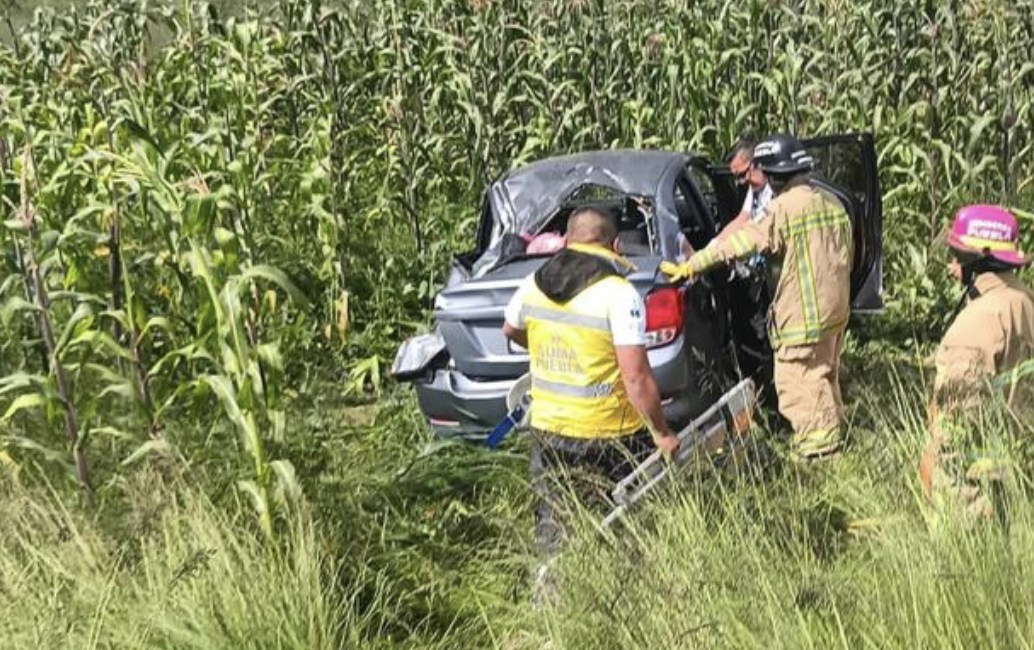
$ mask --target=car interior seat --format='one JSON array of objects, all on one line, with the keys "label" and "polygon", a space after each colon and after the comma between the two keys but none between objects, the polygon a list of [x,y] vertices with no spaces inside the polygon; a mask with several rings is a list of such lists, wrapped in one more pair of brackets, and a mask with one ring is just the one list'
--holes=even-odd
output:
[{"label": "car interior seat", "polygon": [[641,229],[620,231],[617,238],[620,253],[626,256],[643,256],[651,254],[647,233]]}]

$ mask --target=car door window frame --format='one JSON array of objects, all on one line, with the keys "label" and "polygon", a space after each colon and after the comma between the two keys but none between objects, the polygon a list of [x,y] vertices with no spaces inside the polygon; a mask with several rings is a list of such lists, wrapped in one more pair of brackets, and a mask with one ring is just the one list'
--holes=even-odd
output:
[{"label": "car door window frame", "polygon": [[[847,133],[806,139],[801,142],[811,152],[829,150],[837,145],[853,147],[857,150],[857,162],[864,177],[865,186],[862,191],[864,199],[860,200],[853,188],[844,186],[829,179],[836,174],[830,174],[827,167],[819,178],[824,182],[842,191],[849,199],[853,208],[852,220],[862,219],[861,224],[853,223],[852,232],[855,242],[854,259],[862,265],[857,277],[852,270],[852,307],[865,311],[879,311],[882,307],[880,296],[882,289],[882,200],[875,157],[875,146],[872,133]],[[819,155],[819,162],[824,167],[827,162]],[[864,238],[859,243],[857,235],[860,230]],[[870,283],[875,283],[875,287],[869,287]],[[867,295],[867,289],[873,293]],[[858,246],[864,247],[860,252]]]},{"label": "car door window frame", "polygon": [[[686,200],[682,202],[673,199],[679,224],[679,228],[683,233],[694,226],[700,234],[699,241],[689,240],[691,245],[699,249],[705,245],[717,235],[717,226],[713,212],[689,173],[687,164],[685,169],[680,170],[672,187],[673,192],[681,192]],[[688,213],[684,215],[680,208],[684,205]]]}]

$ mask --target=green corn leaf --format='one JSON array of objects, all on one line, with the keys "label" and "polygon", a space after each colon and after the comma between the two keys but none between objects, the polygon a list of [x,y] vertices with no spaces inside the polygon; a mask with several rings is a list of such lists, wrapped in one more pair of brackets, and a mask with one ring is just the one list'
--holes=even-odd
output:
[{"label": "green corn leaf", "polygon": [[132,138],[147,145],[152,152],[160,156],[163,154],[162,148],[157,141],[146,128],[134,121],[128,120],[122,120],[120,125],[125,128]]},{"label": "green corn leaf", "polygon": [[172,332],[172,326],[170,321],[164,317],[150,317],[145,323],[139,334],[140,339],[146,339],[152,330],[161,330],[170,333]]},{"label": "green corn leaf", "polygon": [[31,374],[23,372],[17,372],[0,378],[0,395],[22,389],[31,389],[46,395],[52,398],[56,396],[56,392],[52,389],[48,378],[41,375]]},{"label": "green corn leaf", "polygon": [[101,307],[107,307],[107,301],[101,296],[94,294],[84,292],[67,290],[52,291],[49,295],[51,303],[68,300],[91,303]]},{"label": "green corn leaf", "polygon": [[136,448],[131,454],[121,461],[120,465],[126,467],[152,455],[166,456],[170,455],[170,447],[168,441],[164,439],[157,439],[155,440],[148,440]]},{"label": "green corn leaf", "polygon": [[966,151],[971,152],[975,151],[982,138],[995,136],[991,135],[985,136],[984,133],[990,125],[996,122],[996,116],[988,112],[977,119],[970,128],[969,133],[969,138]]},{"label": "green corn leaf", "polygon": [[298,305],[303,306],[307,305],[307,298],[286,275],[281,271],[272,266],[259,264],[243,270],[240,276],[242,287],[248,281],[255,279],[264,279],[272,282],[278,286],[287,293],[290,298],[295,301]]},{"label": "green corn leaf", "polygon": [[[230,379],[221,375],[206,375],[201,377],[200,381],[204,382],[210,388],[220,401],[226,414],[242,433],[249,434],[251,428],[237,402],[236,392]],[[250,435],[246,435],[244,442],[250,445]]]},{"label": "green corn leaf", "polygon": [[19,273],[11,273],[0,284],[0,296],[5,295],[11,288],[24,282],[25,276]]},{"label": "green corn leaf", "polygon": [[90,429],[91,436],[106,436],[118,440],[136,440],[137,436],[113,426],[102,426]]},{"label": "green corn leaf", "polygon": [[186,382],[182,382],[175,387],[172,393],[165,398],[154,412],[154,419],[161,419],[163,415],[186,395],[192,392],[193,388],[193,384]]},{"label": "green corn leaf", "polygon": [[284,369],[283,359],[280,353],[278,344],[273,343],[265,343],[257,346],[256,351],[259,357],[268,368],[280,371]]},{"label": "green corn leaf", "polygon": [[[76,306],[75,310],[66,323],[60,337],[57,342],[57,353],[59,356],[67,346],[75,333],[78,325],[94,315],[94,311],[90,304],[86,302],[81,302]],[[77,343],[79,338],[94,333],[89,331],[80,333],[77,339]]]},{"label": "green corn leaf", "polygon": [[1034,223],[1034,212],[1029,211],[1024,209],[1015,207],[1011,207],[1010,210],[1018,217],[1023,220],[1028,221]]},{"label": "green corn leaf", "polygon": [[32,439],[19,436],[10,436],[6,438],[13,446],[39,454],[46,460],[62,467],[67,472],[74,474],[74,467],[70,460],[69,454],[62,450],[50,448]]},{"label": "green corn leaf", "polygon": [[104,318],[109,318],[113,320],[126,330],[132,330],[132,325],[124,309],[118,310],[104,310],[98,313],[98,316]]},{"label": "green corn leaf", "polygon": [[86,330],[67,342],[67,348],[74,348],[81,345],[86,345],[95,350],[104,350],[120,358],[130,361],[135,361],[133,353],[117,343],[108,333],[97,330]]},{"label": "green corn leaf", "polygon": [[271,438],[275,441],[281,443],[285,441],[286,421],[286,415],[284,411],[271,409],[266,413],[272,429],[271,434]]},{"label": "green corn leaf", "polygon": [[290,461],[281,459],[273,461],[269,463],[270,468],[273,472],[277,494],[281,501],[291,504],[296,503],[301,500],[302,494],[302,489],[297,477],[295,469],[293,465]]},{"label": "green corn leaf", "polygon": [[31,303],[21,296],[12,296],[5,300],[0,310],[0,320],[4,327],[9,327],[12,319],[15,314],[22,312],[30,311],[37,312],[41,311],[37,306]]},{"label": "green corn leaf", "polygon": [[238,488],[243,492],[249,496],[254,510],[258,516],[262,526],[263,530],[267,535],[271,535],[271,520],[268,496],[265,488],[262,487],[252,480],[242,480],[237,483]]},{"label": "green corn leaf", "polygon": [[31,393],[18,396],[9,406],[0,420],[0,421],[7,422],[17,413],[23,410],[36,408],[47,404],[48,400],[46,396],[38,393]]},{"label": "green corn leaf", "polygon": [[149,378],[158,377],[163,373],[167,372],[167,366],[173,365],[179,361],[206,361],[214,365],[215,359],[205,349],[193,343],[170,351],[163,355],[157,362],[152,365],[147,374]]},{"label": "green corn leaf", "polygon": [[110,384],[101,390],[97,397],[102,399],[113,395],[117,395],[127,399],[133,400],[137,398],[137,392],[135,384],[127,379],[119,382]]},{"label": "green corn leaf", "polygon": [[216,282],[211,268],[210,255],[207,250],[197,244],[193,239],[189,239],[190,251],[187,255],[190,266],[195,275],[203,281],[212,305],[216,310],[217,321],[221,323],[226,322],[226,316],[220,298],[220,293],[216,286]]}]

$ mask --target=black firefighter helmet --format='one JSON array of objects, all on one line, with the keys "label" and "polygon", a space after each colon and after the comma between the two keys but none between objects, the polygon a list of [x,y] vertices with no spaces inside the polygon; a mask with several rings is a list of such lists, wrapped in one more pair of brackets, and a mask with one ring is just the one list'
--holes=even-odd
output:
[{"label": "black firefighter helmet", "polygon": [[765,139],[754,148],[753,166],[770,175],[789,175],[809,171],[813,168],[814,160],[799,140],[789,134],[776,134]]}]

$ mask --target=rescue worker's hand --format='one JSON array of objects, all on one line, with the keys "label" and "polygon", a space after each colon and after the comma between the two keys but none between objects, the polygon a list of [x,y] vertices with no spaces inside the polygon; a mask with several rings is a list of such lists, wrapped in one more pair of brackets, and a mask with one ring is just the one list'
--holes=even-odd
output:
[{"label": "rescue worker's hand", "polygon": [[680,445],[680,440],[676,435],[669,433],[666,435],[654,435],[654,442],[658,450],[660,450],[664,456],[669,458],[676,453]]},{"label": "rescue worker's hand", "polygon": [[690,281],[694,279],[695,274],[688,261],[681,264],[671,263],[673,262],[661,261],[659,268],[660,271],[669,277],[669,281],[673,283],[679,282],[683,280]]}]

